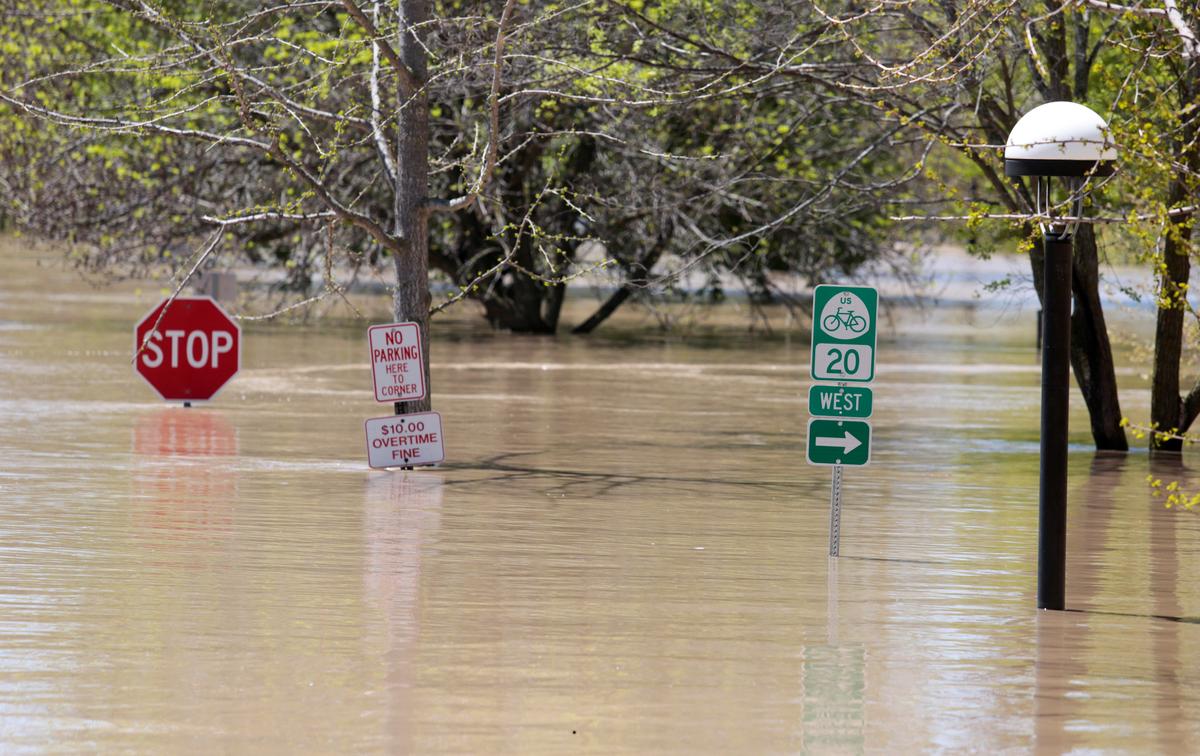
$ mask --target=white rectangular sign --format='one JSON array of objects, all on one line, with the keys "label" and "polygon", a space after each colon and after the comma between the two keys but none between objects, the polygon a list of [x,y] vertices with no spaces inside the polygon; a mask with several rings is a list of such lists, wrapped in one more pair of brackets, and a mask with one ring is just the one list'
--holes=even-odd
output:
[{"label": "white rectangular sign", "polygon": [[420,329],[417,323],[408,322],[373,326],[368,329],[375,397],[376,401],[383,402],[416,401],[425,398],[426,390]]},{"label": "white rectangular sign", "polygon": [[365,421],[369,466],[376,469],[438,464],[444,461],[441,416],[436,411],[369,419]]},{"label": "white rectangular sign", "polygon": [[812,375],[815,380],[844,381],[870,381],[873,377],[873,348],[869,345],[861,345],[820,343],[813,346]]}]

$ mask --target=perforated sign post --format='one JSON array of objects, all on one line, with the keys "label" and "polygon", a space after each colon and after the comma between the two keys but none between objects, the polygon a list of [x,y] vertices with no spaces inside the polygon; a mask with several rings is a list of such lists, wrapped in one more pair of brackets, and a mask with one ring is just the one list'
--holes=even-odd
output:
[{"label": "perforated sign post", "polygon": [[814,290],[812,347],[810,357],[810,374],[814,381],[834,382],[834,385],[813,384],[809,391],[809,412],[812,417],[808,423],[807,458],[809,464],[832,467],[830,537],[830,556],[837,557],[840,551],[840,520],[843,465],[864,466],[870,462],[871,426],[866,420],[873,412],[873,396],[870,388],[853,384],[866,384],[874,380],[877,337],[878,292],[874,287],[823,285]]}]

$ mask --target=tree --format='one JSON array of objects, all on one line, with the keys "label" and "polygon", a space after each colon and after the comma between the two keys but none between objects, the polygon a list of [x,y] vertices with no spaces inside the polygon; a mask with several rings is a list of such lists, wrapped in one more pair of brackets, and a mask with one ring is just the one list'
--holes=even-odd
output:
[{"label": "tree", "polygon": [[1116,46],[1124,52],[1125,75],[1109,74],[1113,95],[1114,131],[1134,167],[1127,178],[1132,190],[1125,195],[1139,204],[1130,214],[1148,252],[1141,257],[1153,264],[1158,281],[1153,380],[1151,392],[1151,449],[1159,451],[1181,452],[1184,434],[1200,414],[1200,380],[1181,395],[1181,374],[1185,317],[1191,309],[1187,297],[1190,274],[1197,191],[1200,187],[1200,46],[1194,32],[1196,19],[1181,11],[1175,2],[1168,0],[1159,8],[1143,8],[1096,2],[1089,4],[1121,18]]},{"label": "tree", "polygon": [[[799,7],[677,0],[665,3],[600,3],[595,13],[604,44],[565,46],[564,58],[593,60],[606,74],[591,93],[555,92],[560,96],[582,99],[600,109],[606,122],[622,124],[618,137],[609,130],[596,165],[603,197],[588,207],[598,234],[622,272],[623,281],[598,311],[575,330],[589,332],[619,305],[655,284],[689,274],[709,279],[717,296],[722,276],[737,276],[755,301],[786,299],[773,282],[774,273],[800,275],[813,284],[838,273],[855,273],[865,262],[900,259],[897,228],[886,219],[886,199],[903,197],[916,174],[906,170],[923,148],[903,140],[893,124],[877,125],[860,101],[797,86],[745,57],[775,52],[765,45],[775,36],[802,41],[818,37],[826,24],[819,15]],[[835,53],[811,64],[833,75],[848,64]]]},{"label": "tree", "polygon": [[[1120,209],[1105,210],[1102,182],[1092,188],[1093,212],[1106,221],[1135,219],[1160,281],[1152,412],[1156,448],[1178,449],[1178,433],[1191,425],[1200,411],[1200,383],[1181,395],[1180,368],[1189,273],[1198,155],[1196,60],[1199,54],[1191,8],[1166,0],[1159,8],[1113,3],[1106,0],[1048,0],[1034,4],[965,0],[954,2],[908,0],[865,7],[858,3],[762,4],[737,19],[738,34],[714,32],[726,19],[699,4],[673,3],[669,12],[632,2],[624,7],[638,23],[663,35],[691,56],[689,62],[664,56],[655,64],[683,70],[704,83],[741,76],[755,92],[778,92],[784,80],[823,90],[828,100],[845,99],[875,110],[874,124],[892,125],[956,155],[950,175],[935,173],[923,150],[913,151],[914,165],[935,180],[935,193],[973,229],[990,217],[1016,222],[1016,237],[1028,245],[1035,288],[1041,297],[1041,249],[1033,243],[1034,206],[1028,186],[1004,176],[1000,151],[1019,116],[1041,102],[1063,99],[1090,102],[1109,118],[1115,140],[1122,147],[1121,172],[1114,181]],[[1111,347],[1099,293],[1100,257],[1092,225],[1079,232],[1075,245],[1071,360],[1088,411],[1097,448],[1126,450]],[[980,179],[989,188],[984,197],[973,187]]]},{"label": "tree", "polygon": [[[54,149],[39,162],[73,182],[54,215],[38,211],[39,228],[89,242],[100,261],[120,254],[129,243],[143,262],[174,253],[204,231],[216,227],[189,263],[192,272],[229,240],[246,246],[283,240],[324,249],[327,271],[338,254],[352,260],[367,253],[390,255],[395,269],[394,317],[419,323],[427,350],[430,305],[428,227],[433,212],[466,210],[476,204],[495,167],[499,142],[499,102],[505,46],[517,3],[507,0],[497,18],[432,18],[430,0],[401,0],[395,6],[350,0],[269,5],[231,0],[204,4],[126,0],[37,3],[10,0],[6,44],[26,34],[62,44],[27,46],[18,70],[5,66],[0,102],[27,116],[77,132],[48,143]],[[451,66],[482,68],[486,85],[478,112],[488,136],[459,171],[468,176],[462,195],[441,201],[430,197],[430,93],[437,80],[429,65],[431,47],[439,49],[464,28],[464,40],[485,28],[491,31],[483,47],[455,47]],[[27,189],[43,198],[51,185],[39,177]],[[114,179],[123,190],[114,204],[105,182]],[[276,242],[275,251],[291,259],[292,248]],[[428,399],[404,407],[411,412],[428,408]],[[315,226],[324,233],[297,233]],[[327,291],[341,293],[331,280]]]},{"label": "tree", "polygon": [[[5,178],[18,184],[16,211],[24,227],[49,236],[76,240],[93,270],[146,269],[163,263],[191,270],[197,246],[207,261],[220,253],[283,267],[297,296],[307,296],[313,278],[325,274],[324,297],[340,293],[332,262],[368,267],[391,258],[400,277],[417,281],[427,227],[429,264],[459,288],[451,299],[476,298],[494,326],[528,332],[554,332],[569,278],[590,269],[577,264],[582,249],[602,249],[625,275],[619,290],[581,330],[591,330],[623,301],[683,271],[740,275],[758,296],[772,295],[769,271],[796,270],[818,277],[834,266],[849,270],[889,249],[878,202],[850,180],[880,169],[889,139],[830,137],[844,115],[841,105],[797,93],[755,92],[748,74],[694,76],[672,40],[630,21],[631,9],[614,3],[533,8],[507,3],[497,18],[486,3],[389,4],[353,2],[284,3],[264,8],[250,2],[9,2],[9,43],[23,52],[4,68],[3,104],[44,124],[15,137]],[[729,7],[726,38],[741,47],[754,41],[737,26],[750,9]],[[396,309],[411,314],[424,296],[400,284]],[[678,3],[677,18],[704,17],[699,4]],[[462,196],[451,202],[405,200],[417,195]],[[428,156],[425,170],[411,168],[417,153]],[[430,50],[437,70],[420,74]]]},{"label": "tree", "polygon": [[[789,79],[874,108],[879,121],[892,124],[957,153],[960,165],[971,166],[973,177],[968,181],[936,176],[943,197],[976,221],[988,216],[997,203],[1007,216],[1021,218],[1021,236],[1030,240],[1034,205],[1028,188],[1004,176],[999,150],[1021,114],[1039,101],[1088,98],[1091,71],[1109,29],[1074,8],[1078,3],[1049,0],[1037,7],[975,0],[945,3],[913,1],[875,5],[865,10],[853,2],[811,6],[826,22],[816,37],[795,38],[764,28],[757,30],[764,48],[751,57],[728,50],[717,51],[733,65],[752,68],[768,80]],[[1095,240],[1089,228],[1076,239],[1072,364],[1091,419],[1092,433],[1098,449],[1126,449],[1112,355],[1098,290],[1098,257]],[[819,56],[829,49],[845,49],[853,62],[833,69]],[[962,195],[960,187],[980,178],[989,187],[989,198]],[[1039,298],[1042,292],[1040,249],[1030,247],[1031,268]],[[916,168],[929,171],[928,163],[918,162]]]}]

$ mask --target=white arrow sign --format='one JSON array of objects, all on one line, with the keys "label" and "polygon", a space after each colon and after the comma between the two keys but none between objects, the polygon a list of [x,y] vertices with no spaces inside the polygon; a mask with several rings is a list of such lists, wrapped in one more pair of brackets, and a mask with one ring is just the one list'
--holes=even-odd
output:
[{"label": "white arrow sign", "polygon": [[817,437],[815,440],[815,445],[825,447],[841,447],[844,454],[848,454],[863,444],[848,431],[845,431],[844,438],[830,437]]}]

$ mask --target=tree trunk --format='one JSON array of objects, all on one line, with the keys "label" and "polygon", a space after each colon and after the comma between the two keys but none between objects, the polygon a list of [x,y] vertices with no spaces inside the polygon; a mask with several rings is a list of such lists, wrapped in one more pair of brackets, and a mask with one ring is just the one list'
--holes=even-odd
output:
[{"label": "tree trunk", "polygon": [[552,334],[556,331],[565,297],[567,287],[564,282],[558,282],[547,287],[548,291],[546,297],[543,308],[543,319],[550,327]]},{"label": "tree trunk", "polygon": [[417,322],[420,328],[427,395],[422,401],[396,402],[396,414],[429,411],[431,404],[429,321],[430,313],[428,222],[428,174],[429,110],[425,84],[428,78],[427,55],[421,36],[429,15],[429,0],[400,0],[399,57],[412,74],[416,87],[415,91],[402,85],[398,89],[399,110],[396,158],[395,233],[401,242],[403,251],[395,257],[397,287],[394,299],[394,314],[397,321]]},{"label": "tree trunk", "polygon": [[[1185,401],[1180,394],[1180,366],[1182,353],[1187,287],[1190,275],[1190,254],[1193,218],[1178,215],[1168,222],[1163,249],[1163,266],[1160,272],[1151,404],[1151,425],[1159,431],[1182,435],[1195,419],[1195,391]],[[1200,148],[1197,144],[1200,132],[1194,114],[1185,115],[1179,139],[1174,146],[1177,165],[1168,194],[1168,208],[1174,208],[1191,203],[1194,181],[1191,177],[1200,166]],[[1180,106],[1184,114],[1194,108],[1200,76],[1196,63],[1189,62],[1180,80]],[[1182,452],[1182,441],[1176,438],[1160,439],[1151,435],[1150,445],[1151,451]]]},{"label": "tree trunk", "polygon": [[[1083,226],[1076,234],[1073,258],[1073,313],[1071,319],[1071,363],[1078,387],[1088,409],[1093,440],[1098,450],[1128,451],[1128,443],[1121,421],[1114,362],[1098,289],[1098,257],[1094,234],[1090,226]],[[1035,287],[1039,301],[1043,301],[1044,288],[1042,244],[1036,244],[1031,254],[1031,265]]]},{"label": "tree trunk", "polygon": [[[1180,364],[1183,344],[1184,308],[1176,299],[1184,297],[1190,274],[1190,261],[1188,250],[1190,233],[1187,226],[1180,226],[1168,232],[1164,246],[1164,264],[1159,283],[1159,308],[1157,312],[1151,406],[1151,424],[1157,430],[1174,433],[1185,431],[1180,394]],[[1182,450],[1182,442],[1175,438],[1161,440],[1152,436],[1150,444],[1152,450],[1178,452]],[[1176,191],[1172,190],[1172,205],[1175,205]]]},{"label": "tree trunk", "polygon": [[625,264],[626,280],[591,316],[572,330],[573,334],[589,334],[611,316],[636,290],[647,286],[649,273],[664,252],[674,232],[674,223],[669,220],[663,224],[652,247],[631,264]]},{"label": "tree trunk", "polygon": [[612,315],[633,293],[633,286],[627,282],[619,287],[592,315],[573,329],[571,333],[584,335],[589,334]]},{"label": "tree trunk", "polygon": [[557,312],[552,320],[543,315],[543,303],[540,292],[529,291],[528,282],[536,283],[540,287],[541,283],[527,279],[514,283],[510,296],[491,295],[482,299],[486,318],[493,328],[519,333],[542,335],[552,335],[556,332]]},{"label": "tree trunk", "polygon": [[1113,356],[1099,293],[1099,268],[1097,248],[1093,229],[1085,223],[1075,236],[1073,263],[1073,286],[1074,308],[1071,318],[1071,364],[1088,409],[1092,434],[1097,450],[1128,451],[1129,445],[1121,423],[1123,418],[1120,408]]},{"label": "tree trunk", "polygon": [[[1071,366],[1088,410],[1091,430],[1097,450],[1127,451],[1129,447],[1122,423],[1113,356],[1099,293],[1099,263],[1094,227],[1082,223],[1074,237],[1072,265]],[[1073,82],[1067,24],[1060,18],[1053,19],[1042,38],[1049,74],[1043,93],[1046,101],[1075,99],[1086,102],[1091,70],[1087,59],[1089,22],[1082,14],[1075,14],[1072,32],[1075,40]],[[1042,268],[1042,262],[1038,260],[1034,270]]]}]

